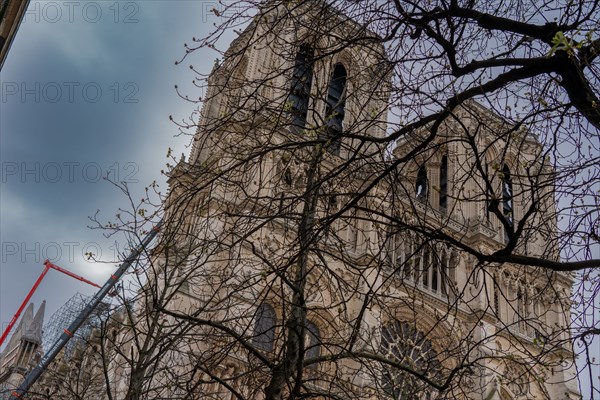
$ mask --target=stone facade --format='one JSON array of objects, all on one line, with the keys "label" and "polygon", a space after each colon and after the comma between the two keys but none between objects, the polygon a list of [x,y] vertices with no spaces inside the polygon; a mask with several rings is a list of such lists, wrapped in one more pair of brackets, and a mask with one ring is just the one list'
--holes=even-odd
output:
[{"label": "stone facade", "polygon": [[[398,138],[391,152],[386,137],[390,69],[377,37],[331,10],[281,6],[262,15],[231,44],[223,63],[214,66],[189,162],[181,161],[171,174],[166,220],[177,221],[182,257],[163,257],[162,264],[179,271],[179,278],[163,284],[177,291],[171,311],[203,320],[210,319],[234,330],[230,337],[211,324],[199,323],[198,342],[188,343],[191,365],[210,349],[232,347],[219,361],[203,360],[205,368],[196,388],[199,398],[225,398],[225,393],[237,392],[249,398],[261,398],[270,380],[265,372],[273,353],[279,358],[290,343],[289,323],[296,299],[290,280],[300,278],[302,295],[306,392],[325,390],[342,398],[436,398],[437,392],[412,373],[394,367],[394,361],[441,385],[454,370],[459,378],[444,388],[442,398],[505,399],[556,399],[579,398],[568,332],[571,278],[566,274],[550,274],[542,268],[480,261],[468,249],[489,255],[513,245],[517,254],[557,260],[553,193],[548,181],[553,176],[534,134],[512,127],[473,100],[453,110],[430,141],[426,129]],[[520,238],[514,245],[509,231],[520,229]],[[348,356],[344,351],[350,347],[362,356]],[[325,35],[323,26],[334,26]],[[240,343],[247,340],[254,350]]]}]

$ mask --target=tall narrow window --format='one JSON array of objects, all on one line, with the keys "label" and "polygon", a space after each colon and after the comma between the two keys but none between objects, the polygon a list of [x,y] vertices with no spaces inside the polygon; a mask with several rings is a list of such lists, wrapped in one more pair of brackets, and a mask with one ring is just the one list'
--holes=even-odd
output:
[{"label": "tall narrow window", "polygon": [[517,326],[520,333],[525,333],[526,316],[525,313],[525,298],[523,292],[518,288],[517,295],[517,307],[515,319],[517,322]]},{"label": "tall narrow window", "polygon": [[329,151],[334,154],[339,155],[341,144],[341,135],[343,131],[343,122],[345,111],[345,93],[347,72],[343,65],[338,63],[334,66],[334,70],[328,88],[326,114],[327,122],[326,139],[330,142],[329,147]]},{"label": "tall narrow window", "polygon": [[432,260],[430,248],[428,245],[424,245],[423,249],[421,251],[423,255],[421,260],[422,264],[422,269],[418,272],[422,273],[421,278],[423,286],[430,289],[430,279],[431,275],[430,271],[432,266]]},{"label": "tall narrow window", "polygon": [[[312,358],[320,356],[320,347],[321,341],[320,332],[318,328],[315,324],[308,320],[306,324],[305,337],[305,347],[306,351],[305,354],[305,358]],[[316,363],[310,365],[310,368],[316,368]]]},{"label": "tall narrow window", "polygon": [[[389,234],[388,241],[388,260],[393,271],[397,276],[403,278],[405,274],[408,276],[412,275],[409,273],[411,263],[410,242],[405,240],[404,236],[397,232]],[[407,252],[409,253],[407,257]]]},{"label": "tall narrow window", "polygon": [[406,266],[404,264],[404,244],[397,233],[391,239],[392,246],[390,250],[390,261],[395,273],[399,274],[405,271]]},{"label": "tall narrow window", "polygon": [[450,278],[450,269],[448,263],[449,258],[445,252],[439,258],[439,267],[438,272],[439,276],[438,281],[439,281],[440,291],[443,296],[448,296],[448,285],[450,285],[452,281]]},{"label": "tall narrow window", "polygon": [[493,300],[494,312],[497,318],[500,319],[500,300],[499,289],[497,285],[495,283],[493,293]]},{"label": "tall narrow window", "polygon": [[418,282],[419,272],[421,268],[421,249],[419,244],[413,243],[412,247],[409,244],[410,254],[405,255],[405,263],[403,271],[403,276],[406,280]]},{"label": "tall narrow window", "polygon": [[446,154],[442,158],[440,168],[440,182],[439,203],[440,211],[445,212],[447,208],[447,192],[448,186],[447,182],[448,172],[448,159]]},{"label": "tall narrow window", "polygon": [[[508,223],[511,231],[513,227],[513,191],[511,174],[509,169],[506,163],[503,168],[502,191],[502,198],[503,214]],[[509,231],[505,228],[505,240],[508,241],[509,237]]]},{"label": "tall narrow window", "polygon": [[431,258],[431,287],[432,291],[436,292],[440,289],[439,285],[440,271],[440,261],[436,254],[434,253]]},{"label": "tall narrow window", "polygon": [[490,180],[489,169],[488,165],[486,162],[484,166],[485,168],[485,173],[484,180],[486,196],[485,201],[485,208],[486,218],[489,223],[490,217],[490,206],[491,200],[492,198],[490,189],[486,181]]},{"label": "tall narrow window", "polygon": [[273,351],[274,346],[276,317],[275,311],[272,306],[266,303],[263,303],[258,307],[255,320],[255,325],[253,341],[254,346],[262,350],[270,352]]},{"label": "tall narrow window", "polygon": [[420,201],[424,202],[427,200],[428,190],[428,183],[427,172],[425,166],[421,166],[418,171],[415,189],[416,193],[416,198]]},{"label": "tall narrow window", "polygon": [[296,56],[292,78],[291,91],[288,97],[288,103],[289,111],[292,117],[292,126],[297,129],[303,129],[306,124],[308,110],[308,106],[313,73],[312,68],[314,50],[309,46],[305,44],[300,47]]}]

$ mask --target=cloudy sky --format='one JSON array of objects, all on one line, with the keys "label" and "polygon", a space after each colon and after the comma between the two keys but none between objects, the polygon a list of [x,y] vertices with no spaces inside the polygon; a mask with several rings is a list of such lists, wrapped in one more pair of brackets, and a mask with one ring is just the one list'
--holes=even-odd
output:
[{"label": "cloudy sky", "polygon": [[[166,154],[170,146],[176,154],[187,153],[188,138],[176,138],[177,129],[169,120],[169,114],[180,119],[189,117],[195,106],[177,97],[174,86],[185,87],[190,95],[199,96],[198,89],[189,88],[194,77],[189,69],[190,63],[203,72],[209,71],[218,54],[205,49],[180,66],[174,64],[184,53],[184,44],[209,32],[217,18],[211,9],[220,5],[215,1],[88,1],[84,2],[32,1],[1,72],[0,133],[1,180],[0,193],[0,242],[2,247],[0,274],[0,320],[4,328],[43,269],[43,260],[48,259],[101,285],[115,267],[86,261],[84,255],[88,250],[110,260],[114,254],[114,241],[104,239],[101,232],[88,229],[88,217],[100,210],[101,218],[110,219],[119,207],[127,208],[127,201],[119,191],[100,177],[108,175],[128,183],[134,193],[140,193],[151,181],[165,182],[160,172],[167,161]],[[50,271],[32,299],[37,309],[42,300],[47,300],[46,319],[76,292],[93,294],[94,288],[54,271]]]},{"label": "cloudy sky", "polygon": [[[0,196],[0,322],[4,328],[43,269],[42,262],[46,259],[102,285],[115,266],[90,262],[83,256],[88,250],[107,259],[114,258],[114,241],[104,239],[101,232],[88,229],[88,217],[99,210],[101,218],[110,219],[120,207],[127,208],[127,201],[117,189],[100,177],[108,175],[113,179],[127,182],[134,193],[141,193],[146,185],[156,179],[165,189],[164,178],[160,172],[165,166],[168,147],[174,148],[174,154],[187,153],[188,138],[174,136],[179,132],[167,117],[186,118],[194,111],[195,106],[179,98],[173,88],[176,84],[193,98],[202,95],[191,84],[194,77],[188,67],[191,63],[200,71],[208,72],[218,55],[208,50],[197,52],[181,66],[174,66],[184,53],[184,43],[207,34],[218,20],[211,9],[221,7],[217,1],[188,0],[98,1],[32,1],[0,75],[0,149],[1,173]],[[32,299],[37,308],[43,299],[47,301],[46,319],[76,293],[93,294],[94,288],[51,270]],[[225,36],[220,44],[223,48],[233,36]]]}]

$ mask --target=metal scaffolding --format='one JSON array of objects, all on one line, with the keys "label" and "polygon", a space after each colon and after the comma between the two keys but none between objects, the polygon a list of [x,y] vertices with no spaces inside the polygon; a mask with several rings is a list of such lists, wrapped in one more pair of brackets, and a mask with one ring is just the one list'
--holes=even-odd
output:
[{"label": "metal scaffolding", "polygon": [[[43,328],[42,348],[46,351],[51,348],[58,339],[77,317],[85,308],[92,298],[91,296],[86,296],[80,293],[76,293],[53,314]],[[108,316],[110,304],[106,302],[101,302],[92,312],[72,338],[66,345],[63,351],[63,358],[69,359],[73,351],[79,343],[87,341],[94,327],[100,327],[101,321],[106,320]]]}]

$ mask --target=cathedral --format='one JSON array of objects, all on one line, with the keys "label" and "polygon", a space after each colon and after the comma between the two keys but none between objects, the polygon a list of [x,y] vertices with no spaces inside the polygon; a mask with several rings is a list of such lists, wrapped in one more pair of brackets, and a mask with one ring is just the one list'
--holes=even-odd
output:
[{"label": "cathedral", "polygon": [[495,256],[510,252],[527,257],[558,260],[552,171],[535,134],[510,124],[472,99],[448,111],[444,119],[407,133],[389,126],[391,65],[377,35],[319,2],[289,3],[263,10],[246,30],[240,33],[210,74],[199,125],[188,161],[182,160],[170,174],[170,192],[166,205],[167,232],[172,232],[174,246],[159,258],[161,287],[173,289],[173,299],[165,309],[170,318],[193,323],[193,340],[184,340],[189,374],[181,363],[180,379],[193,382],[198,398],[253,398],[282,399],[290,396],[322,398],[411,399],[579,399],[569,332],[572,276],[537,267],[503,262]]},{"label": "cathedral", "polygon": [[[407,132],[396,116],[413,117],[410,110],[394,110],[391,79],[394,69],[378,36],[320,1],[269,3],[234,41],[210,73],[191,153],[169,172],[169,188],[160,235],[135,305],[121,309],[104,334],[95,333],[94,347],[87,353],[103,352],[91,368],[106,378],[103,389],[111,398],[228,399],[483,399],[487,400],[580,399],[569,331],[572,277],[524,262],[533,259],[559,260],[551,166],[534,132],[512,125],[474,99],[444,109],[444,118]],[[523,264],[503,262],[505,254],[516,254]]]}]

